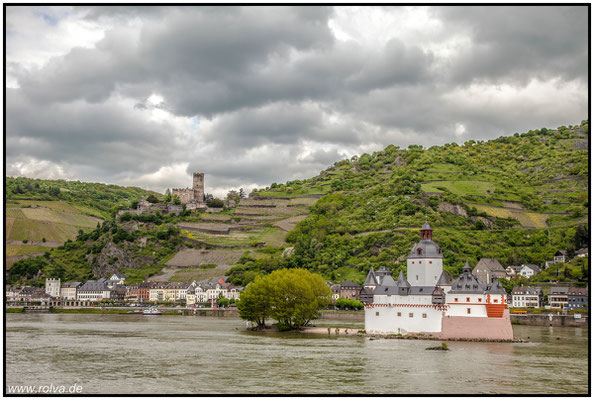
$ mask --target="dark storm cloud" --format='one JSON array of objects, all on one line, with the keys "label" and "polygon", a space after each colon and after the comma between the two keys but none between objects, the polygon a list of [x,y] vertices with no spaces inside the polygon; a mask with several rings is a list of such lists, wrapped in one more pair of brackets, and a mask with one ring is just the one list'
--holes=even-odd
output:
[{"label": "dark storm cloud", "polygon": [[382,54],[366,63],[362,69],[347,80],[347,85],[356,89],[367,91],[378,88],[382,88],[389,87],[396,84],[414,84],[421,83],[423,79],[429,79],[428,70],[432,63],[433,58],[431,54],[427,54],[417,47],[409,46],[397,39],[391,39],[384,48]]},{"label": "dark storm cloud", "polygon": [[298,160],[299,148],[293,145],[285,145],[281,147],[272,145],[271,151],[264,151],[253,154],[237,154],[232,157],[226,157],[220,153],[215,153],[207,160],[192,160],[187,168],[187,172],[198,171],[203,171],[208,178],[206,185],[209,191],[215,188],[237,188],[255,184],[259,186],[267,186],[274,182],[284,182],[288,180],[301,179],[315,175],[343,157],[335,150],[326,151],[320,149]]},{"label": "dark storm cloud", "polygon": [[173,138],[168,134],[170,127],[164,123],[157,123],[146,121],[133,114],[141,111],[123,108],[115,104],[107,105],[91,104],[81,101],[64,104],[48,104],[41,106],[31,102],[16,89],[7,89],[7,118],[6,134],[8,163],[28,156],[57,163],[65,162],[74,165],[93,164],[107,174],[113,174],[123,171],[149,172],[154,170],[167,161],[168,153],[175,150]]},{"label": "dark storm cloud", "polygon": [[466,32],[471,40],[471,45],[463,50],[461,55],[453,60],[451,75],[458,82],[468,82],[480,79],[497,82],[511,82],[524,84],[532,78],[548,79],[556,76],[566,80],[580,79],[585,82],[587,78],[588,56],[587,38],[588,34],[588,7],[584,6],[535,6],[513,7],[485,6],[436,7],[435,12],[443,21],[447,29],[454,32]]},{"label": "dark storm cloud", "polygon": [[251,87],[247,80],[264,66],[270,57],[281,57],[286,63],[288,52],[315,49],[321,50],[330,46],[334,40],[325,20],[329,11],[323,7],[307,8],[277,7],[271,8],[253,7],[234,9],[229,14],[217,10],[216,18],[200,7],[183,7],[167,10],[165,15],[144,24],[137,38],[130,34],[130,29],[123,27],[108,31],[105,38],[92,49],[75,48],[68,55],[53,60],[43,69],[19,75],[20,87],[30,96],[43,101],[71,101],[81,97],[93,102],[106,100],[116,89],[149,95],[155,89],[167,95],[167,103],[178,113],[184,115],[210,115],[242,107],[247,103],[260,104],[266,101],[266,90]]},{"label": "dark storm cloud", "polygon": [[[427,146],[470,139],[485,139],[537,127],[574,123],[586,117],[586,94],[578,95],[587,82],[587,15],[585,7],[434,7],[429,14],[441,22],[439,30],[423,32],[420,38],[395,32],[374,42],[336,39],[328,23],[335,15],[330,7],[222,7],[84,6],[75,8],[74,13],[84,13],[85,22],[109,25],[102,40],[89,47],[75,47],[37,67],[7,59],[7,71],[20,87],[7,90],[7,156],[9,164],[27,158],[45,160],[99,177],[131,177],[189,163],[186,172],[205,171],[214,187],[238,187],[243,181],[265,186],[271,182],[312,176],[352,151],[415,143]],[[170,113],[173,117],[196,118],[197,129],[149,119],[155,107]],[[480,98],[497,85],[508,85],[507,91]],[[536,79],[549,84],[530,89],[530,94],[517,92],[528,87]],[[163,97],[161,105],[149,102],[151,94]],[[558,91],[546,92],[554,78]],[[399,12],[400,7],[389,7],[384,12]],[[563,94],[563,99],[551,98],[551,94]]]}]

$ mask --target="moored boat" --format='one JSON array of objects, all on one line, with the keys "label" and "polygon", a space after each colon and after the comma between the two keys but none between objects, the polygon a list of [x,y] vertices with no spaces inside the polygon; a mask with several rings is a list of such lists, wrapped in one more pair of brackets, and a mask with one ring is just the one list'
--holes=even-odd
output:
[{"label": "moored boat", "polygon": [[162,313],[162,312],[158,310],[158,309],[154,307],[150,307],[150,308],[143,310],[143,315],[161,315]]}]

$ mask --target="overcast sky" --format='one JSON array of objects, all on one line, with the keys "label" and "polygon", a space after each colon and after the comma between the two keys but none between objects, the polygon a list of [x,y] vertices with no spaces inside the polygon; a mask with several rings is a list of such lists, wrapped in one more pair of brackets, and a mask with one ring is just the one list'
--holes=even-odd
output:
[{"label": "overcast sky", "polygon": [[230,189],[264,187],[271,183],[311,177],[340,159],[378,150],[392,144],[405,147],[411,144],[431,145],[493,138],[537,128],[576,124],[587,117],[588,7],[398,7],[113,7],[6,7],[6,175],[56,179],[74,179],[144,187],[162,192],[168,187],[189,187],[193,170],[205,173],[206,191],[220,196]]}]

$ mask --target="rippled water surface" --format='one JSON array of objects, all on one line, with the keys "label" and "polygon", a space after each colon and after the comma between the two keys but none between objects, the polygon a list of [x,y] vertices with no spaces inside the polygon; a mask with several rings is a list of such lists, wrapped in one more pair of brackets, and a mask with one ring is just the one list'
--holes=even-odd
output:
[{"label": "rippled water surface", "polygon": [[[148,393],[239,394],[243,393],[314,394],[350,393],[373,394],[408,394],[555,393],[588,393],[588,328],[566,328],[514,326],[515,336],[529,338],[529,343],[491,343],[449,342],[450,351],[426,351],[425,347],[434,346],[437,342],[409,340],[371,340],[359,337],[247,332],[243,321],[236,319],[197,317],[124,315],[6,314],[6,385],[81,385],[84,393]],[[333,326],[331,321],[320,321],[320,325]]]}]

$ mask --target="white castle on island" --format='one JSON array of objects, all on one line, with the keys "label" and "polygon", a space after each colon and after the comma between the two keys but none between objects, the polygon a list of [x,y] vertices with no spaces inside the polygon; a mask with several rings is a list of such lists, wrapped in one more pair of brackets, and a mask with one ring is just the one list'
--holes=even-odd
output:
[{"label": "white castle on island", "polygon": [[371,269],[363,286],[362,300],[365,305],[365,329],[367,333],[388,334],[421,334],[441,339],[513,340],[513,332],[507,306],[507,295],[497,279],[493,278],[491,282],[483,283],[476,278],[467,262],[458,278],[453,280],[443,269],[443,255],[441,249],[432,239],[432,227],[426,222],[421,229],[421,241],[416,244],[407,258],[407,276],[406,280],[401,270],[396,283],[384,266],[376,273]]}]

